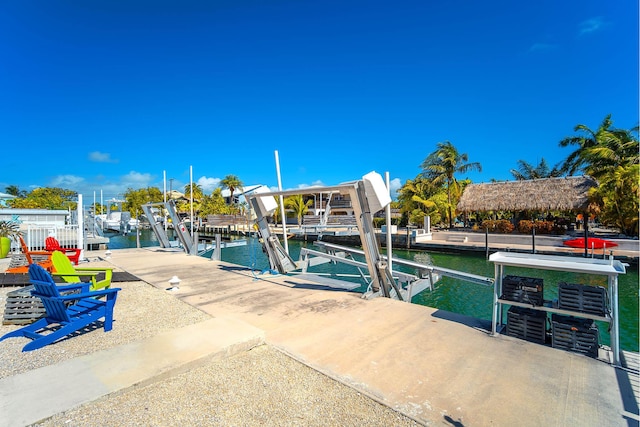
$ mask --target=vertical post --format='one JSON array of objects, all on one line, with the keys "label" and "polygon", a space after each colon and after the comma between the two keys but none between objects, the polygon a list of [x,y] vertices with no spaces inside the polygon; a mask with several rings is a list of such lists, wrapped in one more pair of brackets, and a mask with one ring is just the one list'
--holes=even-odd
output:
[{"label": "vertical post", "polygon": [[198,231],[194,231],[193,233],[194,247],[193,254],[197,254],[198,253],[199,239],[199,233]]},{"label": "vertical post", "polygon": [[532,253],[534,254],[536,253],[535,244],[535,239],[536,235],[535,230],[535,222],[532,227]]},{"label": "vertical post", "polygon": [[221,235],[216,233],[215,238],[215,246],[212,251],[211,260],[221,261]]},{"label": "vertical post", "polygon": [[488,227],[485,227],[485,253],[486,259],[489,259],[489,240]]},{"label": "vertical post", "polygon": [[167,200],[167,196],[166,179],[166,171],[163,171],[163,201],[165,204]]},{"label": "vertical post", "polygon": [[[609,276],[608,280],[609,284],[611,307],[611,325],[610,338],[613,355],[613,362],[614,366],[620,366],[619,330],[619,320],[618,316],[619,312],[618,301],[618,278],[615,274],[614,276]],[[613,259],[612,254],[610,259]]]},{"label": "vertical post", "polygon": [[[287,236],[286,223],[286,218],[283,199],[283,195],[281,193],[279,196],[280,206],[280,210],[282,223],[283,235],[284,249],[288,256],[289,253]],[[275,154],[276,168],[278,184],[278,190],[282,192],[282,185],[281,180],[279,160],[278,152],[276,149]]]},{"label": "vertical post", "polygon": [[[137,209],[136,209],[135,213],[135,217],[138,221],[137,220],[137,225],[135,230],[136,234],[136,247],[139,249],[141,247],[140,242],[140,226],[139,215]],[[152,218],[148,220],[151,222],[154,219]]]},{"label": "vertical post", "polygon": [[77,247],[82,249],[81,255],[80,259],[84,259],[84,226],[83,203],[83,198],[82,194],[78,194],[77,211],[77,215],[78,219],[77,220],[78,224],[77,237]]},{"label": "vertical post", "polygon": [[407,229],[406,240],[406,248],[409,249],[410,249],[410,227],[408,223],[406,229]]},{"label": "vertical post", "polygon": [[583,214],[583,220],[584,240],[584,258],[588,257],[588,217],[586,212],[584,213]]},{"label": "vertical post", "polygon": [[494,290],[493,301],[492,330],[492,334],[494,337],[497,333],[498,311],[499,305],[498,301],[501,288],[502,278],[502,266],[496,263],[494,267]]},{"label": "vertical post", "polygon": [[[166,171],[163,171],[163,200],[164,204],[161,214],[162,212],[163,218],[163,224],[165,233],[166,235],[167,229],[167,215],[166,210],[167,196],[166,175]],[[151,221],[151,219],[148,220]]]},{"label": "vertical post", "polygon": [[[393,271],[392,264],[392,245],[391,222],[391,205],[390,203],[385,207],[387,232],[386,235],[387,259],[390,275]],[[387,188],[390,195],[390,185],[389,172],[385,172],[385,179]]]},{"label": "vertical post", "polygon": [[192,234],[193,242],[193,247],[195,247],[195,251],[197,254],[197,243],[194,224],[194,220],[193,199],[193,169],[190,165],[190,231]]}]

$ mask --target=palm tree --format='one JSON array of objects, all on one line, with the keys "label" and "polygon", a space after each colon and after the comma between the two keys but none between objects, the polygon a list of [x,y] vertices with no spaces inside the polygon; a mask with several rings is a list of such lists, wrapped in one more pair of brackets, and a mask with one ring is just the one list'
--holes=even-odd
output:
[{"label": "palm tree", "polygon": [[534,166],[523,160],[518,160],[518,169],[511,169],[511,173],[516,180],[528,180],[546,178],[558,177],[562,175],[560,168],[556,165],[550,171],[549,167],[544,158],[542,158],[537,166]]},{"label": "palm tree", "polygon": [[222,188],[229,189],[230,193],[230,199],[232,205],[233,203],[233,195],[236,189],[242,189],[243,185],[242,181],[238,177],[234,175],[228,175],[220,181],[220,185]]},{"label": "palm tree", "polygon": [[579,147],[567,157],[562,167],[562,171],[567,173],[569,176],[573,175],[578,171],[583,169],[586,164],[586,160],[583,154],[590,148],[598,145],[598,141],[602,139],[603,135],[612,131],[611,127],[613,123],[611,119],[611,113],[605,117],[596,131],[592,130],[585,125],[579,124],[574,127],[574,131],[582,133],[583,135],[567,137],[561,140],[559,144],[562,148],[572,145],[576,145]]},{"label": "palm tree", "polygon": [[285,208],[291,209],[295,214],[297,216],[298,226],[301,226],[302,222],[302,217],[306,214],[313,203],[313,199],[304,200],[303,194],[299,194],[290,196],[284,199],[284,204]]},{"label": "palm tree", "polygon": [[639,164],[639,143],[638,139],[634,134],[638,134],[638,125],[630,130],[615,129],[600,134],[597,144],[583,151],[581,157],[585,165],[585,172],[591,176],[599,180],[609,174],[613,173],[620,168],[628,168]]},{"label": "palm tree", "polygon": [[565,161],[563,168],[572,173],[580,170],[598,180],[598,187],[593,189],[590,194],[596,206],[592,208],[592,213],[598,213],[601,219],[618,227],[622,233],[629,235],[638,235],[638,212],[640,196],[638,182],[640,163],[638,133],[638,125],[629,130],[613,128],[613,122],[608,114],[595,132],[583,125],[578,125],[574,128],[585,135],[566,138],[559,142],[562,147],[573,144],[580,146]]},{"label": "palm tree", "polygon": [[5,187],[5,192],[8,194],[18,197],[22,197],[22,198],[26,197],[27,193],[26,191],[22,190],[20,190],[18,186],[12,185],[8,185],[10,186]]},{"label": "palm tree", "polygon": [[407,180],[398,193],[398,201],[400,202],[402,212],[406,214],[410,223],[418,223],[422,221],[425,215],[430,215],[435,223],[440,221],[440,216],[435,217],[438,206],[431,198],[440,191],[442,187],[434,186],[432,182],[418,175],[414,180]]},{"label": "palm tree", "polygon": [[442,185],[446,184],[448,205],[449,228],[452,228],[453,222],[453,194],[460,194],[460,189],[458,183],[455,177],[455,173],[464,173],[473,170],[482,171],[480,163],[476,162],[468,163],[468,155],[465,153],[461,154],[448,140],[437,144],[437,150],[430,154],[423,162],[420,166],[423,169],[422,176],[427,179],[432,180],[434,184]]},{"label": "palm tree", "polygon": [[193,184],[189,184],[185,185],[184,189],[185,193],[185,197],[190,199],[192,191],[193,191],[193,199],[198,200],[202,199],[202,198],[204,194],[201,185],[194,183]]}]

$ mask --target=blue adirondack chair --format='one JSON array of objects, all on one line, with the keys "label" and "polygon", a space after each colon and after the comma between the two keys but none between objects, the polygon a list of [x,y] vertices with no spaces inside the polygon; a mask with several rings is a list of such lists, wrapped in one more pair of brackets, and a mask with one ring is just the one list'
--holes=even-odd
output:
[{"label": "blue adirondack chair", "polygon": [[[22,351],[29,351],[37,349],[52,343],[104,318],[103,326],[105,333],[112,329],[114,307],[119,287],[96,291],[89,291],[90,283],[82,283],[59,286],[55,283],[50,273],[37,264],[30,264],[29,269],[30,282],[34,285],[33,296],[39,297],[42,301],[46,311],[46,316],[31,324],[6,334],[0,338],[0,341],[13,337],[26,337],[34,340],[24,346]],[[59,325],[59,328],[49,328],[50,325]],[[68,293],[75,291],[80,293]],[[97,299],[104,296],[107,298]]]}]

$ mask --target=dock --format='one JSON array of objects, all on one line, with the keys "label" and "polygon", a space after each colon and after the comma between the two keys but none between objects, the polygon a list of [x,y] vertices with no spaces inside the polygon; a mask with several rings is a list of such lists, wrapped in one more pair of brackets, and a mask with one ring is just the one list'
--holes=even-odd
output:
[{"label": "dock", "polygon": [[[114,250],[108,256],[99,250],[90,254],[160,289],[167,289],[173,276],[181,278],[179,289],[167,292],[223,323],[224,335],[213,324],[190,328],[185,334],[207,334],[208,341],[225,340],[224,344],[203,350],[197,338],[182,340],[194,347],[193,354],[227,347],[236,330],[239,341],[246,340],[247,333],[312,368],[425,425],[450,425],[451,419],[464,426],[505,425],[534,426],[621,426],[638,425],[638,353],[624,353],[626,367],[615,367],[603,361],[502,335],[492,335],[490,322],[386,298],[364,299],[357,293],[330,289],[325,285],[299,277],[255,272],[245,267],[186,254],[172,249],[146,248]],[[87,394],[93,382],[103,396],[117,390],[105,390],[104,383],[113,384],[112,378],[91,379],[92,371],[69,363],[65,373],[86,386],[82,393]],[[29,402],[40,401],[39,390],[11,376],[11,409],[20,410],[21,396]],[[150,353],[143,343],[118,350],[121,360],[137,360],[146,356],[145,364],[166,363],[166,359]],[[51,411],[56,414],[79,404],[71,399],[50,401]],[[143,380],[132,374],[131,383],[121,382],[117,388],[126,389]],[[184,354],[176,357],[176,363],[186,363]],[[150,346],[164,351],[157,341]],[[119,379],[127,376],[116,372]]]}]

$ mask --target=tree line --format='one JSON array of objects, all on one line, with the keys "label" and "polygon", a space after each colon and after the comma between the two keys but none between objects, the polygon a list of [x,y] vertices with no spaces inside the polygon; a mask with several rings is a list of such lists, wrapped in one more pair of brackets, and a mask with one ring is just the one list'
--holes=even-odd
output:
[{"label": "tree line", "polygon": [[[566,137],[559,142],[560,147],[576,147],[563,162],[550,168],[543,157],[536,166],[522,160],[518,160],[518,167],[510,170],[515,180],[523,180],[579,175],[589,175],[598,182],[598,186],[589,192],[590,203],[589,214],[598,218],[601,223],[618,228],[623,233],[630,236],[638,236],[639,200],[639,158],[638,125],[629,130],[614,128],[611,115],[607,115],[597,129],[593,130],[580,123],[573,128],[577,135]],[[437,148],[421,163],[422,172],[412,180],[407,180],[399,191],[397,206],[400,210],[406,223],[421,224],[425,216],[430,215],[433,224],[446,224],[451,228],[456,217],[455,209],[466,186],[472,182],[468,179],[458,180],[455,176],[473,170],[481,171],[481,164],[469,161],[468,155],[459,152],[450,141],[437,143]],[[483,215],[496,217],[514,214],[511,212],[490,212],[476,214],[479,218]],[[556,215],[569,214],[560,212],[552,212]],[[532,216],[541,213],[529,212]]]},{"label": "tree line", "polygon": [[[589,196],[591,201],[590,214],[606,225],[615,227],[628,236],[638,236],[639,200],[639,156],[638,125],[628,130],[614,127],[611,115],[607,115],[595,130],[580,123],[573,128],[576,135],[567,137],[558,142],[560,147],[576,147],[565,160],[554,166],[549,166],[543,157],[536,165],[523,160],[518,160],[517,167],[509,170],[515,180],[522,180],[579,175],[587,175],[596,179],[599,185],[591,190]],[[399,190],[397,200],[391,204],[401,212],[400,225],[413,224],[422,224],[425,216],[429,215],[433,224],[452,227],[457,216],[456,207],[465,187],[472,182],[467,179],[456,179],[461,175],[473,170],[482,171],[481,163],[469,161],[467,153],[461,153],[449,140],[436,143],[436,149],[426,157],[420,165],[422,171],[413,179],[407,180]],[[184,198],[175,201],[179,211],[188,212],[191,206],[192,193],[194,209],[201,218],[211,214],[244,214],[247,208],[246,202],[236,204],[233,193],[242,190],[244,185],[241,179],[234,175],[227,175],[211,194],[205,194],[199,184],[187,184],[184,189]],[[16,186],[8,186],[4,191],[18,197],[7,202],[10,208],[76,209],[75,191],[58,188],[37,188],[30,192],[23,191]],[[158,203],[164,201],[164,194],[156,186],[140,189],[128,189],[124,196],[125,202],[122,208],[137,216],[142,213],[141,206],[147,203]],[[285,209],[297,217],[298,224],[311,207],[313,201],[298,195],[285,198]],[[482,216],[503,217],[514,213],[507,212],[476,213],[479,220]],[[222,189],[228,189],[230,193],[229,203],[222,196]],[[281,208],[274,214],[276,222],[281,221]],[[95,213],[104,213],[105,206],[98,206]],[[567,214],[555,211],[554,215]],[[531,216],[541,213],[531,212]]]}]

